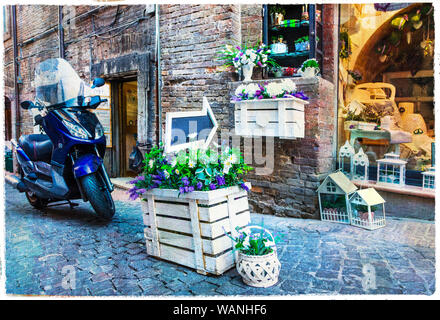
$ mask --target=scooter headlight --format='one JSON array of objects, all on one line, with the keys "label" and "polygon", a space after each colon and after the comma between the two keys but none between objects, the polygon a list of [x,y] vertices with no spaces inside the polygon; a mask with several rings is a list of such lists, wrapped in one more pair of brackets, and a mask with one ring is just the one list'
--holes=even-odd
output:
[{"label": "scooter headlight", "polygon": [[95,128],[95,139],[98,139],[102,137],[104,133],[104,129],[102,125],[99,123],[98,122]]},{"label": "scooter headlight", "polygon": [[63,120],[63,124],[66,126],[70,133],[71,134],[76,137],[84,139],[88,139],[89,137],[89,135],[86,130],[85,130],[81,127],[78,125],[65,120]]}]

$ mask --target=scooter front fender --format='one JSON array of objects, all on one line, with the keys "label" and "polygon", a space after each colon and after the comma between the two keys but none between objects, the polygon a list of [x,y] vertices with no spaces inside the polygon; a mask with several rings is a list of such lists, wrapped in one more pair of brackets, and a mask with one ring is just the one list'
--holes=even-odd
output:
[{"label": "scooter front fender", "polygon": [[86,175],[94,173],[98,171],[103,162],[101,158],[96,155],[92,154],[88,154],[83,156],[82,156],[75,161],[73,166],[74,176],[77,179]]}]

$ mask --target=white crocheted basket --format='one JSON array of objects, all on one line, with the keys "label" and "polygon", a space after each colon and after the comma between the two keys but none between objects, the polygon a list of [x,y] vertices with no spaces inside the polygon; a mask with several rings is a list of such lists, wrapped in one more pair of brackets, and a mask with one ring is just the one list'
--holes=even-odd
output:
[{"label": "white crocheted basket", "polygon": [[[241,253],[243,252],[238,252],[238,257],[236,265],[238,273],[242,276],[244,283],[250,286],[259,287],[269,287],[277,283],[281,267],[280,261],[278,260],[275,246],[273,252],[262,256],[248,255]],[[259,228],[264,230],[271,236],[273,241],[275,241],[271,233],[266,229],[255,226],[249,228]]]}]

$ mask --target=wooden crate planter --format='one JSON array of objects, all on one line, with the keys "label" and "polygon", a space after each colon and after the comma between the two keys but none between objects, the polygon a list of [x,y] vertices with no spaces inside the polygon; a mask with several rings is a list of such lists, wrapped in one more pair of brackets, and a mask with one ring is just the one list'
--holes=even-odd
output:
[{"label": "wooden crate planter", "polygon": [[[144,231],[146,242],[147,253],[152,256],[192,268],[203,274],[212,274],[219,275],[235,266],[235,254],[232,250],[234,243],[225,233],[250,223],[250,216],[247,192],[237,186],[210,191],[196,191],[178,196],[178,190],[162,189],[153,189],[146,193],[142,202],[143,218],[145,227]],[[247,183],[248,188],[251,184]]]},{"label": "wooden crate planter", "polygon": [[235,105],[235,134],[243,136],[266,136],[277,137],[287,139],[304,138],[304,107],[308,102],[294,97],[292,98],[266,99],[258,100],[246,100],[233,102]]}]

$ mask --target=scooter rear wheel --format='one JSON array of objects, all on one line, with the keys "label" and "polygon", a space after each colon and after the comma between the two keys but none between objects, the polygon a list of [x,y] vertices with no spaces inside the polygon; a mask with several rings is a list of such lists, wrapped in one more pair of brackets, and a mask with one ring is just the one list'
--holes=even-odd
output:
[{"label": "scooter rear wheel", "polygon": [[[43,209],[48,205],[49,201],[48,199],[43,199],[36,196],[34,192],[30,191],[26,191],[25,194],[28,201],[34,208],[39,209]],[[24,174],[22,169],[23,168],[19,167],[19,172],[22,179],[23,179]]]},{"label": "scooter rear wheel", "polygon": [[44,209],[47,205],[49,201],[46,199],[42,199],[36,196],[33,192],[29,191],[26,191],[25,193],[27,198],[29,202],[34,208],[39,209]]},{"label": "scooter rear wheel", "polygon": [[98,173],[94,173],[82,177],[80,181],[82,186],[83,191],[95,211],[99,217],[105,220],[111,220],[115,212],[115,206],[109,190],[107,189],[103,180]]}]

